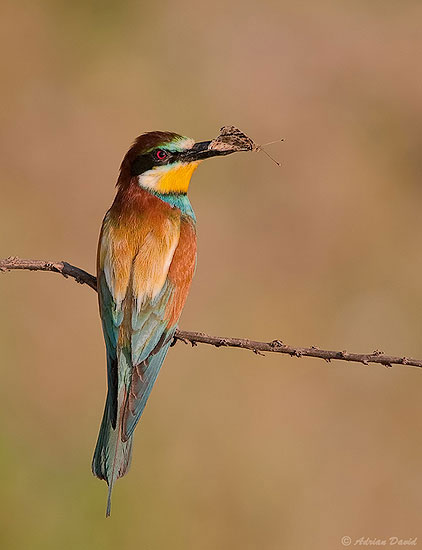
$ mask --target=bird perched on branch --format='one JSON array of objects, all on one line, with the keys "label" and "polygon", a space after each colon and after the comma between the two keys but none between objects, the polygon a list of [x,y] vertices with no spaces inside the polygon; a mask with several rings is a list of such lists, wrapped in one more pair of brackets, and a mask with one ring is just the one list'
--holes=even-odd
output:
[{"label": "bird perched on branch", "polygon": [[104,413],[92,465],[93,474],[107,482],[109,488],[106,516],[110,515],[112,490],[116,479],[125,475],[130,465],[134,430],[139,420],[170,345],[189,290],[196,265],[196,219],[187,195],[192,174],[202,160],[215,156],[226,155],[240,149],[220,148],[217,140],[201,142],[169,132],[155,131],[139,136],[123,159],[117,184],[117,195],[103,222],[98,245],[97,268],[99,306],[106,346],[108,389]]}]

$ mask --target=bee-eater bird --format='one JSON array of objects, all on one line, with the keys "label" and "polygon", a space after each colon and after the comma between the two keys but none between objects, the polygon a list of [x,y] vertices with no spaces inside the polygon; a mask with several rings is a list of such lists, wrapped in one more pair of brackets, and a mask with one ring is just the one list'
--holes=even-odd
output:
[{"label": "bee-eater bird", "polygon": [[234,151],[209,150],[209,142],[198,142],[175,133],[154,131],[146,133],[138,137],[123,159],[117,183],[117,194],[111,207],[104,217],[99,240],[97,260],[97,279],[100,313],[106,346],[108,390],[102,422],[92,464],[92,470],[95,476],[106,481],[109,489],[106,516],[110,515],[112,490],[116,479],[125,475],[130,465],[133,434],[173,338],[190,286],[196,265],[196,219],[187,194],[192,175],[200,162],[209,157],[229,154]]}]

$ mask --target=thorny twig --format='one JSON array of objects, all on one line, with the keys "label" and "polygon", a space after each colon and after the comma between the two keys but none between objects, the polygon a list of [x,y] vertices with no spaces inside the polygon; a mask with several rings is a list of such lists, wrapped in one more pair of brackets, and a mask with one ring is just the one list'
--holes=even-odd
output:
[{"label": "thorny twig", "polygon": [[[389,356],[378,350],[365,354],[321,349],[315,346],[307,347],[295,347],[287,345],[279,340],[274,340],[270,342],[265,342],[239,338],[213,336],[200,332],[196,332],[177,330],[175,334],[175,341],[181,341],[195,346],[200,343],[220,347],[231,347],[249,350],[258,355],[262,355],[266,352],[287,354],[293,357],[311,357],[323,359],[328,362],[335,360],[360,363],[366,365],[373,363],[379,364],[389,367],[393,365],[400,365],[422,367],[422,360],[410,358],[403,356]],[[48,271],[61,274],[65,277],[74,278],[78,283],[87,285],[96,290],[96,278],[87,272],[66,262],[54,262],[37,260],[23,259],[16,257],[10,257],[0,261],[0,272],[15,270]]]}]

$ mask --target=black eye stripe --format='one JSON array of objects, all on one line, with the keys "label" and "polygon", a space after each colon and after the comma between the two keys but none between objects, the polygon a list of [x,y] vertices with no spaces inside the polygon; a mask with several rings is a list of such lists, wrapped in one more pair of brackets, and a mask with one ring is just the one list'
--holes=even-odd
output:
[{"label": "black eye stripe", "polygon": [[153,168],[156,164],[150,155],[138,155],[131,164],[131,175],[136,176],[141,174]]},{"label": "black eye stripe", "polygon": [[[138,156],[132,161],[131,168],[131,175],[134,176],[140,175],[145,172],[157,166],[161,166],[176,162],[180,159],[183,153],[181,152],[171,152],[165,149],[158,149],[153,150],[148,153],[143,154]],[[164,151],[167,155],[165,159],[161,160],[157,158],[156,153],[160,150]]]},{"label": "black eye stripe", "polygon": [[[169,151],[165,149],[156,149],[150,152],[150,154],[156,162],[162,162],[169,161],[174,162],[179,159],[182,153],[181,152],[177,152]],[[156,155],[161,151],[166,154],[166,158],[161,159]]]}]

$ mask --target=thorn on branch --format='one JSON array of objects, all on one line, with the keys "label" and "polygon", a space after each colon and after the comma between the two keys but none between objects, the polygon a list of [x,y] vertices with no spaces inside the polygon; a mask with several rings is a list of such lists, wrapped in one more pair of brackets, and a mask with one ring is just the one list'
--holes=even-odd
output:
[{"label": "thorn on branch", "polygon": [[274,339],[276,340],[271,341],[269,344],[272,348],[276,348],[283,347],[284,343],[280,340]]},{"label": "thorn on branch", "polygon": [[228,345],[227,339],[223,338],[222,338],[215,342],[214,345],[216,347],[223,347]]}]

